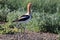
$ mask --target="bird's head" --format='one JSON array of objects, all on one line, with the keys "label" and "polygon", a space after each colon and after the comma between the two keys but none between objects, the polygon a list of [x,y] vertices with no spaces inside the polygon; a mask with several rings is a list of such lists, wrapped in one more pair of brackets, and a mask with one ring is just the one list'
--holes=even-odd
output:
[{"label": "bird's head", "polygon": [[29,9],[32,5],[32,3],[28,3],[27,7],[29,7]]}]

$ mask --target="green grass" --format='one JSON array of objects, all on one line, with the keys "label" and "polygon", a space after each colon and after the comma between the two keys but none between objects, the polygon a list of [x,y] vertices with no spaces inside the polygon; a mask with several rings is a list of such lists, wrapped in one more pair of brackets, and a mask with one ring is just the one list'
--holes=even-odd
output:
[{"label": "green grass", "polygon": [[[13,20],[17,19],[22,15],[26,13],[26,7],[29,2],[33,3],[32,4],[32,9],[31,7],[32,11],[32,15],[33,15],[32,19],[29,21],[30,22],[25,25],[28,30],[38,32],[42,31],[45,32],[58,33],[60,33],[60,0],[56,1],[58,0],[6,0],[8,1],[4,0],[5,1],[1,0],[0,3],[0,21],[7,21],[9,22],[3,25],[0,25],[1,27],[0,26],[1,30],[0,28],[1,33],[0,31],[1,34],[7,33],[11,33],[9,32],[13,33],[18,32],[18,29],[15,27],[16,23],[12,23]],[[23,23],[22,25],[24,26]],[[2,15],[3,15],[3,16],[2,17]],[[8,29],[9,29],[9,30],[8,31]]]},{"label": "green grass", "polygon": [[[60,19],[60,14],[58,13],[51,14],[42,12],[43,13],[36,12],[32,12],[32,16],[33,16],[31,20],[25,25],[27,30],[38,32],[42,31],[45,32],[58,33],[60,32],[60,21],[59,17]],[[16,27],[13,25],[16,25],[16,22],[15,24],[11,22],[17,18],[20,18],[18,17],[26,13],[25,11],[21,12],[23,11],[15,11],[17,12],[12,12],[7,15],[7,18],[9,22],[3,26],[6,27],[7,34],[10,30],[7,31],[7,29],[11,29],[9,28],[11,24],[13,27]],[[15,31],[12,30],[14,32],[19,32],[17,31],[15,30],[18,30],[18,29],[14,30]],[[23,23],[22,25],[24,26]],[[14,29],[16,28],[12,28]],[[39,15],[38,16],[38,14],[39,14]]]},{"label": "green grass", "polygon": [[[43,32],[47,32],[56,33],[60,33],[60,13],[57,12],[53,14],[51,14],[43,12],[39,13],[41,12],[32,12],[32,19],[25,25],[21,24],[26,27],[26,29],[31,31],[38,32],[42,31]],[[12,22],[12,21],[18,18],[21,18],[19,17],[27,12],[23,11],[12,11],[14,12],[9,12],[7,15],[7,17],[8,23],[5,24],[0,27],[4,28],[2,29],[1,34],[2,34],[11,33],[9,32],[13,33],[18,32],[18,29],[14,26],[17,24]]]}]

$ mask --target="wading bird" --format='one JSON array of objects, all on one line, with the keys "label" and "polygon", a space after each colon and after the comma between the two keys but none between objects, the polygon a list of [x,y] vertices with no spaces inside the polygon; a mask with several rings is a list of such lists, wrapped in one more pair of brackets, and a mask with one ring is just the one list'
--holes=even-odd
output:
[{"label": "wading bird", "polygon": [[[26,23],[30,20],[32,15],[31,14],[31,5],[33,4],[29,3],[28,2],[27,9],[27,13],[26,14],[21,16],[20,19],[15,20],[12,22],[17,22],[17,24],[18,22],[17,27],[20,27],[18,25],[22,23]],[[24,29],[25,29],[25,28],[24,27]]]}]

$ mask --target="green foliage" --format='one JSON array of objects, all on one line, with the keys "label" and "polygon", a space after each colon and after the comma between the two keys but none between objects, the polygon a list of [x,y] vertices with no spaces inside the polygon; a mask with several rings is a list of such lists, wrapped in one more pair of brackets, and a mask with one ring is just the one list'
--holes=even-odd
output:
[{"label": "green foliage", "polygon": [[[48,32],[56,33],[60,33],[60,0],[56,1],[58,0],[0,0],[0,21],[7,21],[9,22],[5,24],[0,26],[1,30],[0,28],[0,33],[3,34],[7,34],[11,33],[12,34],[19,31],[18,30],[15,26],[16,24],[12,23],[13,20],[20,18],[20,16],[26,13],[25,11],[28,10],[26,8],[28,3],[31,2],[32,4],[32,9],[31,7],[32,11],[32,14],[33,16],[31,20],[28,24],[25,25],[27,29],[33,31],[37,32],[41,31]],[[24,26],[24,25],[23,24],[23,26]]]},{"label": "green foliage", "polygon": [[59,33],[60,31],[59,26],[60,28],[60,18],[59,20],[60,16],[59,13],[51,14],[41,13],[44,15],[40,18],[44,18],[40,21],[39,26],[40,24],[40,31],[49,32],[55,33]]},{"label": "green foliage", "polygon": [[7,7],[6,8],[6,4],[5,7],[1,9],[0,10],[0,21],[7,21],[6,18],[7,20],[7,15],[9,11]]},{"label": "green foliage", "polygon": [[56,1],[58,0],[24,0],[22,5],[24,9],[26,9],[26,5],[30,2],[32,3],[32,10],[36,12],[36,11],[39,12],[37,11],[42,12],[43,12],[44,9],[44,12],[48,13],[46,12],[52,13],[56,13],[57,9],[55,8],[57,8],[59,3],[57,2],[60,0]]},{"label": "green foliage", "polygon": [[1,4],[3,8],[5,4],[6,6],[7,4],[7,8],[11,10],[9,11],[13,11],[16,10],[20,8],[21,10],[23,10],[21,9],[26,10],[26,7],[29,2],[33,3],[32,4],[32,10],[36,12],[36,11],[43,12],[44,9],[44,12],[48,13],[46,12],[52,13],[56,13],[57,11],[57,7],[60,12],[60,1],[58,0],[59,1],[55,0],[3,0],[5,1],[2,0],[0,4]]},{"label": "green foliage", "polygon": [[[60,19],[60,14],[58,13],[51,14],[42,12],[43,13],[40,13],[36,12],[38,13],[34,12],[33,15],[33,17],[30,23],[29,22],[29,26],[28,24],[27,27],[28,29],[33,31],[34,29],[34,31],[39,32],[40,31],[47,32],[56,33],[60,33],[60,21],[59,17]],[[38,14],[39,14],[39,15],[38,16]],[[37,30],[38,31],[36,31],[36,30]]]}]

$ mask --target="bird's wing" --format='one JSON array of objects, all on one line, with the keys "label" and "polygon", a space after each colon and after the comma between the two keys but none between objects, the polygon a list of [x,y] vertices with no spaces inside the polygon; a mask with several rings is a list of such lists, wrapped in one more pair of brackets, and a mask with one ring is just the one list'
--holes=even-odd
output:
[{"label": "bird's wing", "polygon": [[19,19],[27,18],[26,17],[27,15],[22,15]]},{"label": "bird's wing", "polygon": [[30,16],[28,15],[22,15],[20,18],[20,19],[12,21],[15,22],[24,21],[30,18]]}]

